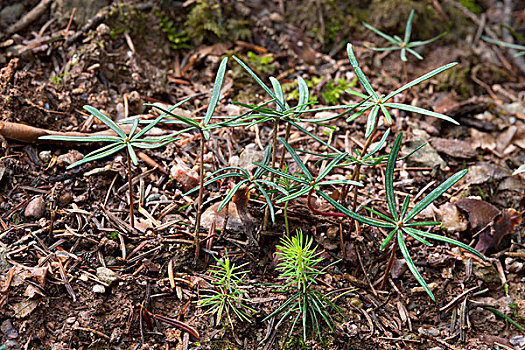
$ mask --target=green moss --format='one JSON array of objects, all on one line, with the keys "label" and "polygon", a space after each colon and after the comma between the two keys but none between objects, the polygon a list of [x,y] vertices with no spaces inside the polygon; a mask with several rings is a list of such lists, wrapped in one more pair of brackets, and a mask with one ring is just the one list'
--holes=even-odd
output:
[{"label": "green moss", "polygon": [[222,6],[218,1],[208,0],[201,0],[196,2],[195,6],[191,10],[184,25],[187,32],[190,33],[193,41],[197,46],[204,42],[213,43],[225,39],[232,41],[239,40],[247,40],[251,38],[250,22],[241,18],[235,13],[233,7],[229,6]]},{"label": "green moss", "polygon": [[159,10],[155,10],[155,15],[158,19],[161,30],[166,34],[168,41],[170,41],[172,48],[176,50],[181,49],[187,49],[192,47],[189,44],[190,38],[187,31],[183,29],[178,28],[175,22],[171,20],[168,16],[163,15]]},{"label": "green moss", "polygon": [[267,54],[260,56],[251,51],[247,53],[247,63],[249,67],[253,70],[259,73],[263,73],[263,75],[271,75],[275,73],[276,65],[275,67],[273,54]]},{"label": "green moss", "polygon": [[459,3],[466,8],[471,12],[477,15],[479,15],[482,13],[482,9],[481,6],[478,5],[476,0],[459,0]]},{"label": "green moss", "polygon": [[470,79],[470,74],[471,70],[469,66],[462,65],[458,65],[453,69],[448,70],[442,73],[435,77],[438,82],[436,89],[438,91],[447,91],[454,90],[457,94],[463,98],[469,98],[472,94],[472,87]]},{"label": "green moss", "polygon": [[133,7],[126,4],[119,4],[114,6],[109,13],[107,23],[110,28],[110,37],[114,40],[121,36],[122,34],[127,33],[133,37],[143,34],[145,30],[147,21],[147,15]]},{"label": "green moss", "polygon": [[[330,105],[336,105],[340,103],[340,99],[347,89],[355,86],[357,82],[357,78],[348,83],[344,77],[335,81],[331,80],[325,83],[321,89],[320,96],[324,99],[323,103]],[[292,83],[283,84],[283,91],[287,94],[288,98],[295,100],[299,99],[299,93],[297,89],[297,82],[295,81]],[[314,87],[321,83],[322,78],[314,77],[310,80],[305,80],[306,83],[311,93]],[[319,96],[313,95],[311,94],[310,98],[310,102],[316,103],[319,102]]]},{"label": "green moss", "polygon": [[362,31],[361,22],[367,18],[367,11],[366,7],[370,1],[344,0],[329,0],[321,2],[314,0],[306,0],[295,4],[293,10],[286,12],[286,20],[300,28],[316,41],[322,44],[325,50],[331,50],[334,45],[346,41],[355,36]]}]

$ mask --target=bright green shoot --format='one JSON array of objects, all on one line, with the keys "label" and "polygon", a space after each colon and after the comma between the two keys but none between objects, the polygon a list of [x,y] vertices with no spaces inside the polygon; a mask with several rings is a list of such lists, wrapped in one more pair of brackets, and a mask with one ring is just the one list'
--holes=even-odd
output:
[{"label": "bright green shoot", "polygon": [[297,235],[293,237],[285,237],[281,239],[281,245],[277,246],[277,255],[281,261],[276,269],[280,272],[280,278],[286,280],[282,291],[291,291],[293,295],[265,319],[278,315],[282,316],[275,327],[278,327],[285,319],[291,319],[290,336],[298,323],[302,323],[303,335],[303,341],[307,340],[308,323],[311,323],[312,334],[321,336],[321,325],[327,325],[332,332],[335,328],[335,323],[329,311],[331,308],[341,315],[341,309],[336,305],[325,295],[313,288],[318,277],[326,273],[326,269],[319,269],[318,265],[325,259],[321,255],[323,251],[317,251],[317,246],[313,246],[313,239],[303,235],[302,231],[297,230]]},{"label": "bright green shoot", "polygon": [[447,33],[443,33],[431,39],[423,41],[416,41],[410,42],[410,39],[412,31],[412,23],[415,12],[416,11],[412,10],[407,21],[404,37],[402,40],[398,35],[391,36],[383,32],[364,22],[363,25],[368,29],[387,40],[391,46],[387,47],[373,47],[365,46],[368,48],[375,51],[391,51],[400,50],[400,56],[403,62],[407,62],[407,52],[415,56],[420,60],[423,60],[423,57],[413,49],[417,47],[429,44],[443,37]]},{"label": "bright green shoot", "polygon": [[396,109],[408,112],[411,112],[442,119],[450,122],[459,125],[455,120],[443,114],[406,104],[389,102],[393,97],[422,82],[433,77],[438,74],[455,66],[458,63],[451,63],[436,69],[406,84],[385,96],[379,95],[373,88],[361,69],[358,63],[351,44],[348,44],[347,49],[348,55],[352,66],[360,82],[366,91],[366,94],[351,90],[346,91],[355,96],[369,100],[362,103],[360,110],[349,117],[346,122],[351,122],[369,110],[365,137],[368,138],[375,130],[377,126],[377,119],[380,112],[384,117],[389,125],[394,124],[389,109]]},{"label": "bright green shoot", "polygon": [[[276,108],[263,107],[236,103],[250,109],[255,113],[246,118],[253,120],[248,126],[274,120],[274,128],[281,120],[287,124],[285,140],[288,140],[290,133],[290,127],[292,126],[335,152],[339,152],[338,150],[327,143],[316,135],[300,125],[301,122],[306,122],[316,124],[338,118],[351,112],[356,106],[354,105],[350,106],[346,105],[326,107],[313,109],[308,109],[310,95],[307,85],[303,78],[299,77],[297,79],[299,94],[298,104],[294,107],[290,107],[285,98],[282,87],[278,80],[273,77],[268,78],[272,85],[273,91],[243,62],[235,56],[233,57],[263,89],[276,104]],[[314,118],[306,119],[300,117],[306,113],[323,111],[336,109],[345,109],[344,112],[328,118]],[[274,152],[276,152],[277,139],[275,135],[274,142]]]},{"label": "bright green shoot", "polygon": [[201,306],[209,308],[207,313],[216,314],[217,320],[217,324],[220,324],[225,313],[227,317],[229,325],[233,330],[233,322],[232,315],[237,317],[242,321],[251,322],[251,312],[256,311],[247,305],[248,299],[245,292],[240,288],[245,284],[243,280],[247,272],[241,269],[247,265],[247,263],[237,266],[231,261],[226,250],[225,258],[221,259],[215,258],[217,263],[211,267],[211,276],[214,280],[211,282],[217,287],[213,290],[206,290],[207,294],[197,303]]},{"label": "bright green shoot", "polygon": [[426,239],[431,239],[455,245],[464,249],[484,259],[483,255],[473,248],[463,243],[447,237],[416,229],[419,226],[432,226],[439,225],[439,222],[425,221],[412,221],[417,215],[464,176],[469,170],[462,170],[453,175],[421,200],[409,210],[410,201],[410,197],[406,196],[400,209],[397,209],[393,183],[393,176],[395,165],[400,148],[402,139],[402,133],[400,133],[394,143],[387,164],[385,175],[385,183],[386,199],[390,216],[385,215],[370,208],[363,207],[387,222],[391,231],[387,236],[381,245],[380,249],[385,249],[394,239],[394,245],[397,244],[411,272],[429,295],[434,302],[435,297],[413,262],[405,242],[408,235],[409,236],[425,245],[432,246]]}]

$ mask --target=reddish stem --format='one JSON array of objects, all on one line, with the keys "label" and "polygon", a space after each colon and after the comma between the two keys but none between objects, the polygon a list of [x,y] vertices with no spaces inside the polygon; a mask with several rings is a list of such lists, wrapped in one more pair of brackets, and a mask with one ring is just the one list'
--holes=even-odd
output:
[{"label": "reddish stem", "polygon": [[308,207],[311,211],[313,213],[319,215],[325,216],[340,217],[347,218],[348,216],[342,213],[336,212],[329,212],[321,211],[315,208],[312,203],[313,199],[311,196],[312,192],[313,191],[310,191],[307,198]]}]

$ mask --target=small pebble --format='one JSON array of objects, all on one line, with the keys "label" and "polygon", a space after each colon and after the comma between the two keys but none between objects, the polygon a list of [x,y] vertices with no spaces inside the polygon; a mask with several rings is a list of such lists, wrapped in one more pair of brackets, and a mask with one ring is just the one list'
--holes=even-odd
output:
[{"label": "small pebble", "polygon": [[102,294],[105,293],[105,287],[103,285],[97,284],[95,285],[94,285],[92,290],[93,290],[94,293]]},{"label": "small pebble", "polygon": [[189,191],[195,187],[199,184],[199,176],[197,172],[191,169],[184,164],[178,163],[171,168],[170,172],[171,176],[181,187],[184,192]]},{"label": "small pebble", "polygon": [[70,150],[67,154],[63,154],[57,157],[57,163],[60,165],[68,166],[78,161],[83,159],[84,155],[81,153],[75,150]]},{"label": "small pebble", "polygon": [[51,151],[47,150],[43,151],[42,150],[39,154],[39,158],[42,162],[46,164],[47,163],[52,159],[52,155]]},{"label": "small pebble", "polygon": [[428,336],[439,337],[440,335],[440,331],[436,328],[429,326],[418,327],[420,328],[418,330],[419,334],[430,335]]},{"label": "small pebble", "polygon": [[105,267],[100,267],[98,268],[97,269],[97,276],[100,280],[100,281],[109,285],[113,283],[118,280],[118,275],[113,271]]},{"label": "small pebble", "polygon": [[24,216],[30,218],[40,219],[44,216],[46,204],[44,198],[41,196],[37,196],[30,201],[26,207],[24,212]]}]

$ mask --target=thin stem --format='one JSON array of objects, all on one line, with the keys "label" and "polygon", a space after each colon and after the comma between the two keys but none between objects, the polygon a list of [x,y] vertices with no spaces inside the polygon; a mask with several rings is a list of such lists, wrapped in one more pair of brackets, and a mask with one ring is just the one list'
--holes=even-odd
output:
[{"label": "thin stem", "polygon": [[[288,201],[285,203],[284,210],[284,216],[286,232],[287,237],[290,237],[289,225],[288,221],[287,212],[289,202]],[[286,151],[285,147],[283,147],[281,153],[279,169],[281,170],[284,169],[284,164]],[[292,124],[288,123],[286,129],[285,137],[284,141],[288,142],[291,131],[291,125]]]},{"label": "thin stem", "polygon": [[406,83],[407,83],[409,82],[408,77],[409,79],[408,74],[407,62],[405,61],[403,61],[403,67],[404,75]]},{"label": "thin stem", "polygon": [[284,208],[284,217],[286,232],[286,236],[289,237],[290,237],[289,225],[288,220],[287,212],[289,201],[286,201]]},{"label": "thin stem", "polygon": [[197,207],[197,213],[196,218],[194,235],[195,253],[195,263],[198,260],[200,252],[200,236],[199,238],[200,223],[202,212],[203,191],[204,187],[203,185],[204,179],[204,156],[205,138],[203,133],[201,130],[200,150],[199,159],[200,163],[199,168],[199,191]]},{"label": "thin stem", "polygon": [[[403,72],[405,79],[405,83],[407,83],[409,82],[408,71],[407,65],[407,61],[403,61]],[[408,90],[405,90],[403,93],[403,102],[406,101],[407,96],[408,94]]]},{"label": "thin stem", "polygon": [[134,228],[134,209],[133,194],[132,173],[131,162],[131,158],[129,152],[130,151],[126,151],[127,157],[127,162],[128,184],[129,200],[130,216],[130,224],[132,231]]},{"label": "thin stem", "polygon": [[395,254],[397,250],[398,246],[397,244],[397,240],[394,240],[393,246],[392,249],[383,278],[381,282],[380,289],[384,289],[386,282],[388,278],[388,274],[389,274],[392,268],[394,260],[395,260]]},{"label": "thin stem", "polygon": [[[275,117],[274,121],[273,130],[273,139],[272,158],[272,162],[271,166],[274,170],[275,168],[276,161],[277,155],[277,141],[278,133],[279,119]],[[263,231],[267,230],[269,215],[269,207],[267,206],[265,210],[263,225]],[[270,182],[273,182],[274,178],[274,174],[273,171],[270,175]],[[273,193],[271,199],[274,200],[272,199],[276,196]]]},{"label": "thin stem", "polygon": [[327,212],[321,211],[315,208],[312,203],[313,199],[311,196],[313,189],[308,193],[308,194],[307,200],[308,206],[312,213],[319,215],[326,216],[340,217],[347,218],[348,216],[342,213],[336,212]]},{"label": "thin stem", "polygon": [[[366,152],[374,139],[376,135],[379,118],[380,117],[376,117],[372,132],[371,133],[363,146],[363,148],[359,157],[359,160],[361,160],[361,157],[366,154]],[[352,180],[357,181],[359,181],[361,165],[363,165],[361,163],[357,163],[354,169],[353,175],[352,176]],[[357,208],[357,198],[358,190],[357,186],[354,186],[353,195],[353,211],[355,212]]]},{"label": "thin stem", "polygon": [[[283,147],[281,153],[281,155],[279,169],[283,169],[284,167],[284,163],[286,150],[285,147]],[[291,131],[291,125],[292,124],[288,123],[286,128],[285,141],[288,142]]]}]

